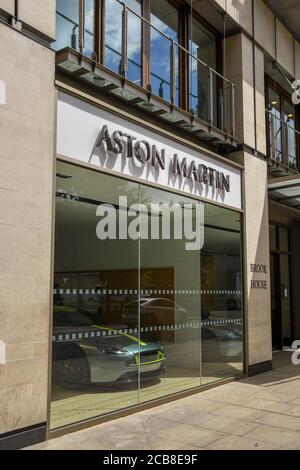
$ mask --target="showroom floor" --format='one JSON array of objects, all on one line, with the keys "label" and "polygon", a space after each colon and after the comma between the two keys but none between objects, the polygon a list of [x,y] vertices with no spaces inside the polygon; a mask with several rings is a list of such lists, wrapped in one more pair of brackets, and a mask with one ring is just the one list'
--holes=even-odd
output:
[{"label": "showroom floor", "polygon": [[[88,386],[70,388],[55,386],[52,391],[51,416],[51,428],[55,429],[72,423],[81,421],[124,408],[152,400],[200,386],[199,371],[199,365],[198,368],[169,367],[167,372],[159,379],[143,383],[138,394],[137,383],[131,385],[125,384],[116,384],[104,386],[100,386],[95,384]],[[202,379],[203,385],[218,381],[223,377],[228,377],[233,370],[233,375],[237,375],[242,373],[242,363],[225,363],[222,370],[220,364],[215,364],[211,363],[205,367],[206,374]]]},{"label": "showroom floor", "polygon": [[83,430],[33,446],[29,449],[73,450],[114,450],[137,449],[157,450],[238,449],[300,449],[300,366],[291,366],[291,352],[286,352],[274,353],[274,370],[262,375],[227,384],[183,399],[129,416]]}]

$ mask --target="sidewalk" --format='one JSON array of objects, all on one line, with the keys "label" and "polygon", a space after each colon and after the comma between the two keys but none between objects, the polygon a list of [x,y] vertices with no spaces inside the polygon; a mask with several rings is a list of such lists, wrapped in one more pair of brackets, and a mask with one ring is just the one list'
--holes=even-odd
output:
[{"label": "sidewalk", "polygon": [[274,371],[262,375],[229,384],[171,403],[74,433],[33,446],[29,449],[70,450],[123,450],[127,449],[166,450],[193,450],[210,449],[214,450],[263,449],[300,449],[300,366],[294,366],[290,364],[291,352],[274,354]]}]

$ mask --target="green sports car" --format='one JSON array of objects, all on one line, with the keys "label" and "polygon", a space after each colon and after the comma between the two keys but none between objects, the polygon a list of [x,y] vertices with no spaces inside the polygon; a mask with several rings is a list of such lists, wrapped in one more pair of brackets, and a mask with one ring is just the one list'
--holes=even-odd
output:
[{"label": "green sports car", "polygon": [[64,383],[79,384],[123,382],[127,383],[137,381],[139,371],[141,381],[158,378],[165,370],[165,353],[163,347],[155,342],[145,342],[136,337],[134,331],[125,328],[117,329],[97,325],[89,315],[72,309],[65,308],[60,311],[55,311],[53,322],[53,379],[55,383]]}]

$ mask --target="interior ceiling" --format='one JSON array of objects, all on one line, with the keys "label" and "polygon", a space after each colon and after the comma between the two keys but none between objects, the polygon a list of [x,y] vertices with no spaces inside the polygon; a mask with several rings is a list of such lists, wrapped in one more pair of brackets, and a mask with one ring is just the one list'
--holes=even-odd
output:
[{"label": "interior ceiling", "polygon": [[[78,224],[79,225],[88,220],[96,215],[97,202],[101,203],[118,204],[120,195],[124,195],[128,197],[128,206],[138,202],[138,195],[140,198],[140,203],[147,203],[148,200],[152,203],[167,203],[171,204],[181,202],[191,202],[191,198],[185,198],[170,192],[159,190],[143,185],[140,188],[140,197],[139,194],[139,187],[137,183],[110,176],[63,162],[58,162],[57,169],[57,174],[60,176],[56,178],[57,192],[75,195],[81,198],[87,198],[93,200],[95,204],[90,204],[87,202],[71,201],[64,199],[60,199],[59,210],[62,216],[60,220],[62,224]],[[240,217],[238,213],[210,204],[205,204],[205,223],[217,227],[236,230],[240,230]]]},{"label": "interior ceiling", "polygon": [[300,40],[300,4],[299,0],[265,0],[265,2],[279,19],[282,21],[292,34],[296,37],[299,42]]}]

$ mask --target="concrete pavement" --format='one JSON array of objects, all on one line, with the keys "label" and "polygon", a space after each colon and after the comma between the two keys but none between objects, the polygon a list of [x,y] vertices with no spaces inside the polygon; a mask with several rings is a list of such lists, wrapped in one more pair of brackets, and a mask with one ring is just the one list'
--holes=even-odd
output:
[{"label": "concrete pavement", "polygon": [[274,354],[274,370],[265,374],[225,385],[167,404],[129,416],[83,430],[33,446],[28,449],[71,450],[124,450],[128,449],[165,450],[199,450],[203,449],[224,450],[250,449],[254,450],[279,449],[300,449],[300,366],[294,366],[290,363],[291,352]]}]

